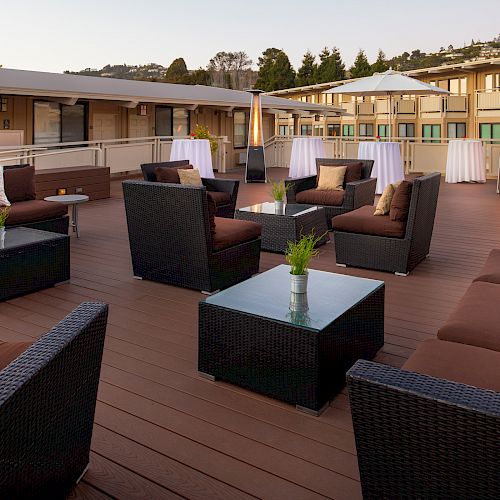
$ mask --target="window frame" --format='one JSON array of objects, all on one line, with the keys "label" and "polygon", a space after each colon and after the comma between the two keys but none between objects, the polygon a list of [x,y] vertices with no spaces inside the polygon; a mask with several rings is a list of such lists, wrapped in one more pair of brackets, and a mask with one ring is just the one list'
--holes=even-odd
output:
[{"label": "window frame", "polygon": [[[441,124],[422,124],[422,143],[440,143],[442,135],[441,134]],[[425,131],[427,127],[430,127],[430,131],[431,135],[427,136],[425,135]],[[435,137],[434,133],[435,129],[439,131],[439,135]]]},{"label": "window frame", "polygon": [[[374,137],[374,128],[372,123],[359,123],[358,132],[359,130],[359,137]],[[364,127],[364,134],[362,131],[362,127]],[[367,131],[371,129],[371,134]]]},{"label": "window frame", "polygon": [[[467,137],[467,123],[465,122],[448,122],[447,125],[447,137],[450,139],[462,139],[466,137]],[[454,126],[455,130],[454,135],[450,134],[450,126]],[[458,135],[459,125],[461,129],[462,127],[460,126],[463,126],[463,135]]]},{"label": "window frame", "polygon": [[[247,148],[248,144],[248,140],[249,118],[249,113],[244,110],[234,110],[233,113],[233,149],[243,149]],[[234,116],[237,115],[243,114],[244,118],[244,139],[243,143],[236,144],[235,137],[236,136],[235,131],[236,121]]]}]

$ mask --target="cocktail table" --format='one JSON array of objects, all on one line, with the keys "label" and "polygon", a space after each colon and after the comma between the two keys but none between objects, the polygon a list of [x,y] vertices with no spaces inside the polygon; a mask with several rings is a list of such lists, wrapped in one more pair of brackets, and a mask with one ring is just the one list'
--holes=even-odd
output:
[{"label": "cocktail table", "polygon": [[89,196],[76,194],[74,195],[58,195],[45,197],[44,200],[47,201],[57,202],[72,206],[72,216],[71,225],[74,232],[76,231],[77,238],[79,238],[78,211],[78,205],[89,201]]},{"label": "cocktail table", "polygon": [[199,303],[199,370],[200,374],[232,383],[295,405],[302,410],[318,415],[336,392],[344,385],[346,372],[357,359],[371,359],[384,344],[384,282],[319,271],[310,270],[307,296],[308,310],[300,312],[290,310],[290,302],[297,303],[291,296],[289,266],[281,265],[209,297]]},{"label": "cocktail table", "polygon": [[285,205],[282,211],[277,210],[274,203],[267,202],[255,205],[238,209],[235,213],[235,219],[248,220],[262,224],[261,248],[265,250],[284,253],[286,249],[289,241],[297,241],[303,235],[310,234],[313,229],[317,236],[324,235],[318,243],[320,245],[329,241],[328,230],[324,208],[312,205],[298,204],[289,204]]},{"label": "cocktail table", "polygon": [[70,280],[70,269],[69,236],[50,232],[21,227],[7,229],[0,233],[0,301],[52,286]]}]

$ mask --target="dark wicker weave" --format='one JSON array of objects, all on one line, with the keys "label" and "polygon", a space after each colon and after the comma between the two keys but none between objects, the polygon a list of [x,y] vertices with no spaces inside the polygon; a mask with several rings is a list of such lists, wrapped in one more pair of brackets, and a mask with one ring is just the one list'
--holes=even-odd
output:
[{"label": "dark wicker weave", "polygon": [[36,342],[0,373],[0,497],[4,499],[56,499],[65,498],[85,471],[88,463],[107,317],[107,305],[99,303],[83,303],[51,330]]},{"label": "dark wicker weave", "polygon": [[244,280],[258,272],[261,242],[260,238],[219,251],[213,251],[206,192],[206,188],[164,183],[154,183],[143,181],[124,181],[123,188],[134,276],[209,292],[227,287]]},{"label": "dark wicker weave", "polygon": [[199,371],[217,379],[227,381],[263,394],[295,405],[301,409],[316,415],[320,413],[331,397],[345,384],[345,372],[360,358],[371,359],[384,343],[384,285],[320,331],[217,306],[203,301],[199,305]]},{"label": "dark wicker weave", "polygon": [[298,241],[302,235],[310,234],[313,230],[317,236],[324,235],[317,245],[325,244],[329,240],[328,229],[326,223],[323,207],[317,207],[320,209],[294,216],[278,215],[237,210],[234,215],[236,219],[253,221],[262,225],[262,249],[268,251],[284,253],[288,245],[288,241]]},{"label": "dark wicker weave", "polygon": [[[365,205],[372,205],[374,202],[376,183],[376,179],[370,178],[374,162],[373,160],[341,159],[317,158],[316,163],[318,171],[320,165],[343,165],[354,162],[363,162],[361,180],[346,184],[343,204],[340,206],[324,206],[327,224],[329,229],[331,229],[331,219],[336,216],[348,212]],[[296,203],[296,194],[302,191],[316,188],[317,184],[317,175],[300,178],[285,180],[285,184],[289,187],[287,193],[287,203]]]},{"label": "dark wicker weave", "polygon": [[47,220],[23,224],[19,226],[7,226],[10,227],[24,227],[46,231],[61,234],[68,235],[69,222],[69,218],[67,214],[63,216],[58,218]]},{"label": "dark wicker weave", "polygon": [[408,274],[420,262],[428,256],[433,229],[438,196],[440,183],[440,173],[434,173],[414,179],[406,230],[404,238],[395,238],[334,231],[335,250],[337,263],[352,266],[392,272],[400,274]]},{"label": "dark wicker weave", "polygon": [[[229,193],[231,201],[227,204],[223,205],[217,205],[217,209],[216,214],[218,217],[233,218],[236,204],[239,187],[239,180],[215,179],[202,178],[202,183],[207,189],[207,191],[224,192]],[[155,171],[157,167],[168,168],[179,168],[190,164],[188,160],[179,160],[177,161],[162,162],[154,163],[142,164],[141,169],[143,173],[144,180],[151,182],[157,182]]]},{"label": "dark wicker weave", "polygon": [[8,228],[6,232],[25,232],[30,233],[33,239],[30,243],[12,247],[0,248],[0,300],[4,300],[52,286],[70,280],[70,236],[30,229],[23,227],[18,228]]},{"label": "dark wicker weave", "polygon": [[363,494],[365,500],[394,499],[498,499],[500,491],[500,394],[490,391],[365,361],[358,361],[347,375],[348,387],[354,427]]}]

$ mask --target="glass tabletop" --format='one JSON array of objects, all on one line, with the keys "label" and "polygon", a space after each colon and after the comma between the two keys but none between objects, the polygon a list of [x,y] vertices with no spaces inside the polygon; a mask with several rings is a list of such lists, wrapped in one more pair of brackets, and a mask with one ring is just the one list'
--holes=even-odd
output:
[{"label": "glass tabletop", "polygon": [[274,202],[266,202],[254,205],[247,207],[237,209],[243,212],[247,212],[283,216],[289,216],[294,217],[308,212],[315,211],[322,208],[313,205],[303,204],[285,204],[283,212],[277,212]]},{"label": "glass tabletop", "polygon": [[0,232],[0,251],[4,249],[10,249],[36,243],[40,243],[46,241],[51,241],[55,239],[63,238],[67,236],[61,234],[45,231],[22,227],[17,227],[15,228],[6,228],[5,232]]},{"label": "glass tabletop", "polygon": [[383,281],[373,280],[314,270],[309,270],[307,299],[290,293],[290,267],[286,265],[281,265],[227,289],[217,293],[205,299],[207,303],[287,323],[293,325],[308,328],[319,331],[323,329],[361,301],[384,285]]}]

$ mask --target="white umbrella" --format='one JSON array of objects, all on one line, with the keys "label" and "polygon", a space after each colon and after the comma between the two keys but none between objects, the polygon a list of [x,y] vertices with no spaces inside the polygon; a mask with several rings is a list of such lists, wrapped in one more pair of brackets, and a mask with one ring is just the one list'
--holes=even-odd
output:
[{"label": "white umbrella", "polygon": [[344,94],[356,96],[389,96],[389,139],[391,138],[392,132],[392,97],[395,95],[417,95],[440,94],[450,94],[447,90],[425,83],[390,69],[390,70],[367,77],[324,91],[325,94]]}]

